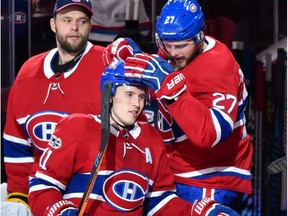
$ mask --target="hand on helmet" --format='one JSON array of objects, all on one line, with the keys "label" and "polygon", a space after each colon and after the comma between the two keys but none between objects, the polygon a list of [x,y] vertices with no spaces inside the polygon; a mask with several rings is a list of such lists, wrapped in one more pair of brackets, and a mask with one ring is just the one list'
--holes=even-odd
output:
[{"label": "hand on helmet", "polygon": [[127,38],[119,38],[107,46],[102,55],[103,62],[106,66],[111,64],[111,63],[120,61],[124,61],[129,57],[133,56],[137,53],[141,53],[142,51],[138,45],[130,38],[126,37]]},{"label": "hand on helmet", "polygon": [[128,77],[137,77],[142,78],[144,83],[155,92],[159,89],[167,75],[174,71],[174,69],[172,68],[168,62],[156,55],[152,55],[145,53],[134,54],[136,55],[133,57],[127,57],[124,67],[125,67],[125,75]]}]

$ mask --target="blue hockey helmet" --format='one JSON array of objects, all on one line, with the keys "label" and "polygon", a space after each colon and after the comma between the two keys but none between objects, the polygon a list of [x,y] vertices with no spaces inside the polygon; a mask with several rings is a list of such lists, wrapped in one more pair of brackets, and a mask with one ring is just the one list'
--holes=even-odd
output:
[{"label": "blue hockey helmet", "polygon": [[113,65],[107,66],[105,70],[102,74],[101,79],[100,89],[102,93],[102,91],[106,82],[112,82],[113,85],[111,91],[111,96],[115,96],[116,90],[117,87],[120,86],[124,85],[129,86],[135,86],[140,87],[145,89],[145,91],[147,90],[147,86],[143,83],[142,79],[137,77],[129,77],[125,76],[124,71],[125,73],[124,62],[119,62]]},{"label": "blue hockey helmet", "polygon": [[196,40],[196,44],[200,42],[199,32],[203,31],[205,22],[204,19],[204,15],[199,4],[196,0],[169,0],[164,6],[157,20],[156,25],[156,31],[160,40],[177,41],[184,40],[189,38],[193,38]]}]

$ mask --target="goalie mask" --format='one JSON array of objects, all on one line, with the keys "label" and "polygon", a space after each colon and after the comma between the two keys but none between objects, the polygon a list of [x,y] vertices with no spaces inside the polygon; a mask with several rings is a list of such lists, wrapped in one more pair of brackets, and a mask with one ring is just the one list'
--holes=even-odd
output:
[{"label": "goalie mask", "polygon": [[195,0],[169,0],[164,6],[156,23],[156,43],[161,50],[161,44],[163,40],[172,41],[179,41],[191,38],[193,38],[198,45],[201,41],[200,34],[204,27],[204,15],[201,10],[199,3]]},{"label": "goalie mask", "polygon": [[106,82],[112,82],[113,85],[111,91],[111,96],[115,96],[116,90],[117,87],[120,86],[124,85],[129,86],[135,86],[143,88],[147,93],[147,87],[143,82],[141,78],[133,77],[129,77],[125,76],[124,71],[125,73],[124,62],[119,62],[116,64],[111,64],[107,67],[106,68],[101,77],[101,83],[100,87],[101,93]]}]

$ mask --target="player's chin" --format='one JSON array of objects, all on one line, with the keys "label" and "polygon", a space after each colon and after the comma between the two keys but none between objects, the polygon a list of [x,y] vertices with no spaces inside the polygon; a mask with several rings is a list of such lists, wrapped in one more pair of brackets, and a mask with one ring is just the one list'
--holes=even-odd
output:
[{"label": "player's chin", "polygon": [[137,119],[138,116],[136,117],[133,116],[132,118],[132,116],[127,118],[126,117],[125,122],[123,122],[125,126],[129,127],[135,123]]},{"label": "player's chin", "polygon": [[179,71],[177,70],[182,70],[187,64],[186,65],[186,61],[182,61],[184,62],[178,63],[176,61],[175,65],[174,69],[175,67],[175,70]]},{"label": "player's chin", "polygon": [[83,41],[83,39],[79,37],[80,38],[70,38],[69,43],[70,49],[74,51],[74,52],[78,52],[83,50],[84,49],[86,45],[86,41]]},{"label": "player's chin", "polygon": [[187,61],[186,58],[177,58],[179,59],[175,59],[175,67],[178,69],[176,70],[181,70],[182,69],[187,65]]}]

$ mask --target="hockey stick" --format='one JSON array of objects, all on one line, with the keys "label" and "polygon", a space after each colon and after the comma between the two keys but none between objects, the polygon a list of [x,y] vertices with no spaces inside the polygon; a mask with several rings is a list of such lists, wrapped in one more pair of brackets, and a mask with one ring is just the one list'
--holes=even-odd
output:
[{"label": "hockey stick", "polygon": [[287,169],[287,157],[285,156],[286,157],[282,157],[272,162],[268,165],[268,173],[271,174],[275,174],[280,172],[286,169]]},{"label": "hockey stick", "polygon": [[92,191],[97,178],[97,177],[103,157],[105,153],[109,141],[110,129],[110,99],[112,84],[113,83],[109,82],[107,83],[106,83],[102,91],[101,98],[101,142],[98,154],[91,172],[89,180],[87,184],[82,198],[79,207],[78,211],[77,216],[83,216],[87,205],[89,200],[89,197]]}]

